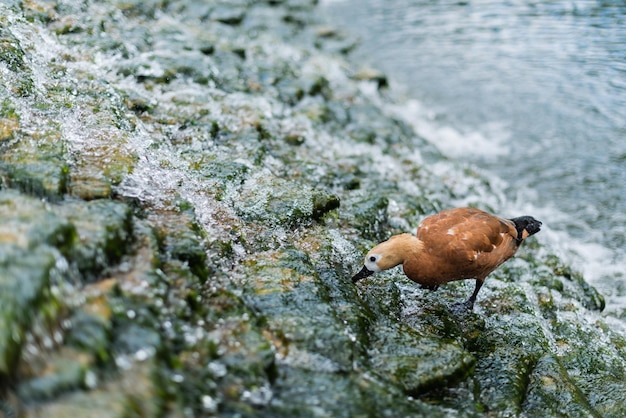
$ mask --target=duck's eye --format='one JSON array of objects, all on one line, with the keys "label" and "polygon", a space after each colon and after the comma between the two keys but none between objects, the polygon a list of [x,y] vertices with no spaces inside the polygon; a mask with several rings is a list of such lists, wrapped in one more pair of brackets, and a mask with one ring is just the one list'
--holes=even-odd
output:
[{"label": "duck's eye", "polygon": [[374,256],[370,256],[369,259],[371,262],[376,262],[376,257]]}]

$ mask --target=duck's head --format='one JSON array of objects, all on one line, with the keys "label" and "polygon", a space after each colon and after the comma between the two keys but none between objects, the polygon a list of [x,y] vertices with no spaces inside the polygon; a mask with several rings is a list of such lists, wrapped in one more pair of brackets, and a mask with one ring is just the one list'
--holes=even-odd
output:
[{"label": "duck's head", "polygon": [[403,263],[408,251],[410,251],[410,241],[417,240],[409,234],[402,234],[391,237],[389,240],[379,244],[370,250],[365,257],[362,269],[352,277],[352,282],[354,283],[373,274],[396,266]]}]

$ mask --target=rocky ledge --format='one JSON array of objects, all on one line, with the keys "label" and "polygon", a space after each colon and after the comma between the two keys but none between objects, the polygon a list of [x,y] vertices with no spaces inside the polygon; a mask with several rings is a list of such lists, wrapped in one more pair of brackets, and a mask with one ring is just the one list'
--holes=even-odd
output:
[{"label": "rocky ledge", "polygon": [[622,321],[602,315],[603,297],[534,237],[487,281],[473,313],[456,313],[449,306],[471,293],[472,283],[452,283],[433,293],[419,289],[396,270],[365,280],[356,287],[349,281],[369,247],[395,233],[413,230],[424,215],[464,202],[498,213],[501,202],[493,185],[474,168],[447,161],[391,110],[398,105],[384,75],[349,61],[357,39],[320,21],[313,0],[162,1],[112,0],[99,1],[11,0],[0,5],[0,290],[0,410],[6,417],[257,416],[285,417],[428,416],[622,416],[626,394],[626,343]]}]

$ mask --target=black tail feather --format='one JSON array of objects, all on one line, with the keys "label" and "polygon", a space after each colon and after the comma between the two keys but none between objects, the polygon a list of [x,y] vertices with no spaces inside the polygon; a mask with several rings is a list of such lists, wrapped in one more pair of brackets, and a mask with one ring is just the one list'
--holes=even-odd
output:
[{"label": "black tail feather", "polygon": [[521,243],[523,239],[523,232],[526,231],[528,236],[534,235],[535,233],[539,232],[542,222],[541,222],[530,216],[524,216],[511,219],[514,223],[517,231],[517,241]]}]

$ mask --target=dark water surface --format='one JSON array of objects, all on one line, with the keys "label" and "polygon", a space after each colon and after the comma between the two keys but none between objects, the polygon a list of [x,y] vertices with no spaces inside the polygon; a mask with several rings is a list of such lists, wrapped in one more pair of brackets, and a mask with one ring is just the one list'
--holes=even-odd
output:
[{"label": "dark water surface", "polygon": [[626,3],[622,1],[509,1],[327,0],[321,4],[337,25],[359,36],[362,42],[355,54],[385,72],[402,85],[408,95],[417,101],[413,116],[418,132],[437,145],[444,153],[458,160],[472,162],[506,181],[505,192],[512,208],[530,206],[538,212],[577,265],[609,298],[623,306],[625,261],[626,243]]}]

